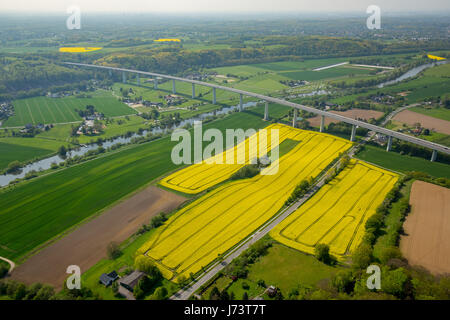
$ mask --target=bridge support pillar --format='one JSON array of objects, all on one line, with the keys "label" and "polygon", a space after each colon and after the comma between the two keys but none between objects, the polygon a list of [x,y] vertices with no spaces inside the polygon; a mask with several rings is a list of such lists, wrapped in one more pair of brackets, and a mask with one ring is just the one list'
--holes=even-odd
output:
[{"label": "bridge support pillar", "polygon": [[195,85],[196,84],[192,83],[192,99],[196,98],[195,97]]},{"label": "bridge support pillar", "polygon": [[243,111],[243,96],[244,95],[240,94],[239,110],[239,111]]},{"label": "bridge support pillar", "polygon": [[127,76],[125,72],[123,70],[122,75],[122,82],[125,83],[127,82]]},{"label": "bridge support pillar", "polygon": [[139,87],[141,83],[140,82],[140,74],[137,74],[136,78],[137,82],[137,84]]},{"label": "bridge support pillar", "polygon": [[292,126],[295,128],[297,127],[297,120],[298,110],[295,108],[294,110]]},{"label": "bridge support pillar", "polygon": [[172,93],[175,94],[176,92],[176,86],[175,79],[173,79],[172,82]]},{"label": "bridge support pillar", "polygon": [[392,145],[392,136],[388,136],[388,138],[386,150],[388,153],[391,149]]},{"label": "bridge support pillar", "polygon": [[113,70],[109,69],[109,74],[110,78],[112,75],[112,71]]},{"label": "bridge support pillar", "polygon": [[320,127],[320,131],[321,133],[324,132],[325,128],[324,129],[325,123],[325,116],[322,115],[321,118]]},{"label": "bridge support pillar", "polygon": [[217,101],[216,100],[216,88],[213,88],[213,99],[212,103],[215,105]]},{"label": "bridge support pillar", "polygon": [[267,101],[266,100],[265,104],[264,120],[267,120],[265,121],[269,120],[269,105]]},{"label": "bridge support pillar", "polygon": [[431,162],[434,162],[436,160],[437,156],[437,151],[435,150],[433,150],[431,158]]},{"label": "bridge support pillar", "polygon": [[157,90],[158,88],[158,80],[155,76],[154,81],[154,89]]},{"label": "bridge support pillar", "polygon": [[356,126],[354,125],[352,125],[351,136],[350,141],[354,142],[355,141],[356,131]]}]

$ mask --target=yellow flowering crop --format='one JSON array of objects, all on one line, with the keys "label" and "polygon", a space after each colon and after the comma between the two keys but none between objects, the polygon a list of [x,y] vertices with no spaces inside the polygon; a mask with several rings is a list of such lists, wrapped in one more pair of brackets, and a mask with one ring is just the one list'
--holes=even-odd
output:
[{"label": "yellow flowering crop", "polygon": [[376,212],[376,208],[381,204],[398,179],[398,175],[371,165],[361,161],[351,160],[349,165],[334,179],[329,183],[321,188],[315,195],[273,229],[270,234],[273,238],[282,243],[296,249],[313,254],[315,246],[320,243],[329,245],[331,253],[342,259],[359,245],[363,236],[367,219]]},{"label": "yellow flowering crop", "polygon": [[[257,157],[254,148],[249,148],[249,140],[254,139],[259,143],[259,135],[258,133],[248,138],[233,148],[226,151],[210,159],[205,160],[201,163],[195,164],[174,173],[159,182],[162,186],[189,194],[194,194],[199,193],[219,183],[228,179],[231,175],[250,162],[251,159]],[[267,151],[271,151],[271,130],[275,129],[279,130],[279,144],[295,132],[292,127],[280,124],[273,124],[267,127]],[[245,164],[237,164],[237,155],[245,149]],[[226,164],[226,160],[232,151],[235,160],[233,164]],[[213,163],[215,159],[221,159],[223,164]],[[241,148],[242,144],[245,147]]]},{"label": "yellow flowering crop", "polygon": [[102,47],[59,47],[59,52],[77,53],[81,53],[95,51],[102,49]]},{"label": "yellow flowering crop", "polygon": [[[351,146],[351,142],[334,136],[291,128],[286,126],[284,130],[287,138],[300,142],[289,152],[279,159],[279,171],[273,175],[258,175],[252,178],[232,181],[222,185],[206,194],[171,216],[161,227],[157,228],[146,243],[139,249],[138,254],[144,254],[151,258],[161,270],[166,278],[176,280],[181,275],[189,277],[190,273],[196,273],[241,241],[264,223],[279,211],[298,183],[310,177],[315,177],[327,167],[340,153],[345,151]],[[223,174],[223,169],[219,169],[217,175]]]}]

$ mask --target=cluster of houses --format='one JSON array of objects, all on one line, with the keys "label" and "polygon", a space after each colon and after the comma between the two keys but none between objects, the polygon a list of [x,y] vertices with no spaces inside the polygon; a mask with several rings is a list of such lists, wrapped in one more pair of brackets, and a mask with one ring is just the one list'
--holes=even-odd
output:
[{"label": "cluster of houses", "polygon": [[[85,118],[87,119],[81,123],[77,131],[77,135],[85,134],[89,133],[90,134],[98,134],[100,133],[98,128],[96,128],[95,124],[95,120],[98,120],[96,119],[92,119],[91,120],[92,116],[89,116]],[[101,127],[104,128],[106,127],[102,124]],[[87,118],[91,118],[89,119],[88,120]]]},{"label": "cluster of houses", "polygon": [[179,105],[187,101],[186,99],[181,96],[174,94],[168,94],[170,95],[166,95],[163,97],[164,101],[164,102],[152,102],[154,101],[141,100],[126,98],[125,98],[121,100],[128,105],[141,104],[144,106],[148,107],[152,107],[160,109],[164,107],[164,103],[168,105],[166,106],[174,106]]},{"label": "cluster of houses", "polygon": [[382,94],[382,93],[370,97],[370,101],[371,100],[376,103],[391,104],[395,102],[395,97],[391,96],[392,95]]},{"label": "cluster of houses", "polygon": [[281,83],[288,86],[292,88],[308,85],[309,83],[308,81],[304,80],[280,80],[280,84]]},{"label": "cluster of houses", "polygon": [[205,81],[206,80],[213,76],[217,75],[217,72],[211,72],[203,73],[196,72],[185,75],[184,77],[191,80]]},{"label": "cluster of houses", "polygon": [[35,125],[31,124],[26,124],[24,128],[20,130],[20,133],[29,133],[34,132],[37,130],[43,130],[47,131],[51,129],[53,126],[52,124],[48,125],[45,125],[40,123]]},{"label": "cluster of houses", "polygon": [[129,274],[123,277],[124,278],[120,277],[115,270],[109,273],[103,273],[99,279],[99,283],[103,284],[105,287],[109,287],[117,280],[119,284],[119,293],[123,296],[130,300],[134,300],[133,292],[134,288],[138,283],[146,274],[143,272],[135,270]]},{"label": "cluster of houses", "polygon": [[59,92],[55,93],[49,92],[47,93],[47,97],[54,98],[59,98],[71,96],[73,94],[71,90],[70,92]]},{"label": "cluster of houses", "polygon": [[187,100],[182,97],[178,95],[173,94],[169,94],[169,95],[164,96],[164,99],[168,106],[172,106],[179,105],[185,102]]}]

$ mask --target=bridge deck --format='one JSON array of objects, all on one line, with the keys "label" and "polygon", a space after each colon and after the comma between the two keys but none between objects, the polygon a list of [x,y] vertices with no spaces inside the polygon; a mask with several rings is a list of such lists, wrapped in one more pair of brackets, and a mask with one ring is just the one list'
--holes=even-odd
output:
[{"label": "bridge deck", "polygon": [[204,86],[223,90],[256,98],[278,104],[287,106],[330,118],[360,127],[405,141],[440,152],[447,154],[450,154],[450,148],[442,145],[421,139],[398,132],[347,117],[329,112],[320,110],[314,108],[277,98],[267,96],[234,88],[227,87],[210,83],[173,76],[155,73],[136,70],[88,64],[79,63],[65,62],[67,64],[76,66],[89,67],[101,69],[118,71],[158,77],[180,81]]}]

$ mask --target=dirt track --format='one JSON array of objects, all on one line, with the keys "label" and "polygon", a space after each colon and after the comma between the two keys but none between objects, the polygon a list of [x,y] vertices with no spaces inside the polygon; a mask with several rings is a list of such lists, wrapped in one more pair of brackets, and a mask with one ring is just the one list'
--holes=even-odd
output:
[{"label": "dirt track", "polygon": [[406,236],[401,237],[400,247],[403,254],[408,260],[411,265],[418,265],[424,267],[434,274],[446,273],[450,273],[450,189],[419,181],[415,181],[412,186],[410,201],[412,209],[404,224],[404,228]]},{"label": "dirt track", "polygon": [[[331,111],[331,113],[337,114],[352,118],[353,119],[363,119],[367,120],[371,118],[376,118],[374,119],[380,118],[383,114],[383,112],[378,111],[374,110],[356,109],[349,109],[351,110],[343,111]],[[307,119],[311,126],[315,127],[319,127],[321,119],[320,115],[315,117]],[[326,126],[330,124],[331,123],[338,123],[339,121],[326,117],[325,120],[325,124]]]},{"label": "dirt track", "polygon": [[12,278],[28,284],[36,282],[47,283],[59,289],[68,275],[65,268],[70,265],[78,265],[83,273],[102,258],[106,257],[106,248],[111,241],[122,242],[138,230],[143,223],[148,224],[152,216],[162,212],[170,212],[183,202],[186,198],[152,186],[151,186],[108,210],[98,217],[84,224],[66,236],[47,247],[17,267],[12,274]]},{"label": "dirt track", "polygon": [[408,124],[408,125],[412,126],[416,123],[420,123],[423,128],[433,129],[438,132],[450,135],[450,121],[448,121],[432,117],[415,112],[409,110],[405,110],[397,114],[393,119],[393,120]]}]

